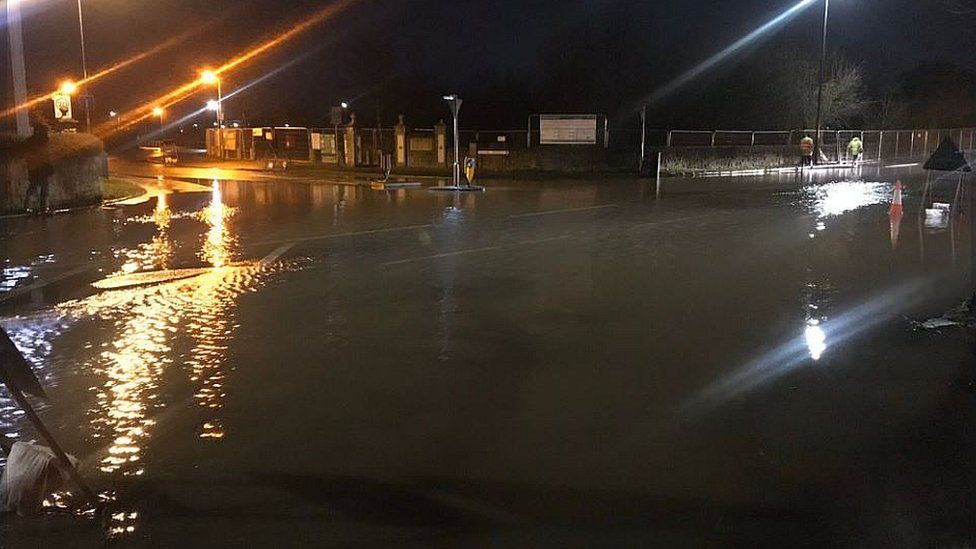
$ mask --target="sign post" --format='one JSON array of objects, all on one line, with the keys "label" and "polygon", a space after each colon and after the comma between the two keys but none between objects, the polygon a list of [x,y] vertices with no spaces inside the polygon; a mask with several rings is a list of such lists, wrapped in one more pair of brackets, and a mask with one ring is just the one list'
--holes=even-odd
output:
[{"label": "sign post", "polygon": [[459,155],[459,113],[463,100],[456,94],[451,94],[443,97],[448,103],[453,116],[453,136],[454,144],[453,183],[455,187],[459,186],[461,169]]},{"label": "sign post", "polygon": [[52,99],[54,110],[54,117],[57,122],[65,122],[73,120],[73,116],[71,96],[68,94],[58,92],[60,93],[53,94]]}]

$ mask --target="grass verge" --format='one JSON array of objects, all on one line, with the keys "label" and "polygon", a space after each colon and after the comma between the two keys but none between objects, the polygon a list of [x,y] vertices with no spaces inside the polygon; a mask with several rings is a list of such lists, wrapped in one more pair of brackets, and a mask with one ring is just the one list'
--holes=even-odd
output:
[{"label": "grass verge", "polygon": [[103,200],[110,201],[135,197],[146,193],[145,189],[138,185],[126,180],[113,178],[109,178],[102,181],[102,188]]}]

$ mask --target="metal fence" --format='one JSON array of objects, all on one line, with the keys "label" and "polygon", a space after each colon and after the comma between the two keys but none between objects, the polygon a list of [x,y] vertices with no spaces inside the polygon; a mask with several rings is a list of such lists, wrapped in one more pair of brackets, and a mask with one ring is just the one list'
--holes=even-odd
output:
[{"label": "metal fence", "polygon": [[[911,157],[931,154],[945,137],[951,138],[961,150],[976,150],[976,128],[956,128],[952,129],[879,130],[821,130],[821,148],[828,158],[835,160],[843,159],[849,143],[854,136],[860,137],[864,144],[864,158],[869,159]],[[686,147],[748,147],[771,146],[797,146],[804,136],[816,137],[816,129],[782,131],[723,131],[667,130],[664,146],[677,148]]]}]

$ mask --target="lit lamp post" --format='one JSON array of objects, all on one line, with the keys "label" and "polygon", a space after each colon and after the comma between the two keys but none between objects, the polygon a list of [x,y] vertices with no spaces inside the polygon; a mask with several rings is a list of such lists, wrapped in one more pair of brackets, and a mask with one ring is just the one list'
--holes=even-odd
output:
[{"label": "lit lamp post", "polygon": [[162,107],[157,106],[152,109],[152,114],[159,119],[159,123],[160,131],[161,133],[163,130],[163,119],[165,111]]},{"label": "lit lamp post", "polygon": [[815,163],[819,163],[821,152],[821,134],[822,116],[823,96],[825,73],[828,22],[829,12],[829,0],[824,0],[824,12],[822,34],[821,54],[818,83],[819,81],[816,123],[816,136],[814,152]]},{"label": "lit lamp post", "polygon": [[121,122],[118,112],[117,112],[113,110],[109,112],[109,114],[110,118],[114,119],[116,122],[117,130],[121,129],[120,128]]},{"label": "lit lamp post", "polygon": [[[200,75],[200,82],[206,85],[216,85],[217,95],[217,99],[213,107],[216,113],[217,127],[216,126],[217,142],[217,147],[219,152],[219,156],[222,160],[224,156],[222,137],[222,131],[224,119],[222,105],[222,85],[220,77],[213,70],[203,70]],[[208,102],[208,108],[212,105]]]},{"label": "lit lamp post", "polygon": [[457,94],[443,95],[443,99],[448,102],[450,108],[453,116],[453,131],[454,149],[453,180],[454,186],[458,187],[460,183],[459,134],[459,111],[462,104],[462,100]]}]

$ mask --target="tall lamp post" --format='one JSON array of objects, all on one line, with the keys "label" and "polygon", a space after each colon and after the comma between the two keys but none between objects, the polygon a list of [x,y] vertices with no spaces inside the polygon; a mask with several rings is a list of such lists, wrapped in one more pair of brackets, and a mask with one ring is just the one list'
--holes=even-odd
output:
[{"label": "tall lamp post", "polygon": [[460,183],[459,134],[459,111],[462,104],[462,100],[457,94],[443,95],[443,99],[448,102],[450,108],[453,116],[453,129],[454,151],[453,174],[453,182],[455,187],[458,187]]},{"label": "tall lamp post", "polygon": [[[83,73],[83,77],[86,87],[89,74],[87,68],[87,64],[85,40],[84,23],[82,5],[82,0],[77,0],[80,41],[80,48]],[[91,127],[90,106],[92,97],[86,89],[81,96],[85,112],[86,132],[90,133]]]},{"label": "tall lamp post", "polygon": [[213,70],[203,70],[200,75],[200,81],[206,85],[216,85],[217,97],[215,108],[216,112],[217,126],[216,131],[217,137],[216,141],[219,155],[221,161],[224,157],[222,131],[224,119],[222,104],[222,84],[221,79]]},{"label": "tall lamp post", "polygon": [[826,55],[827,51],[827,34],[828,28],[829,6],[830,0],[824,0],[824,4],[821,52],[818,83],[819,83],[816,122],[816,136],[814,152],[815,163],[819,163],[821,152],[821,133],[822,117],[823,97],[825,74]]},{"label": "tall lamp post", "polygon": [[157,106],[152,109],[152,114],[157,117],[158,117],[159,121],[159,126],[160,132],[161,134],[164,128],[163,123],[163,119],[165,111],[161,106]]}]

